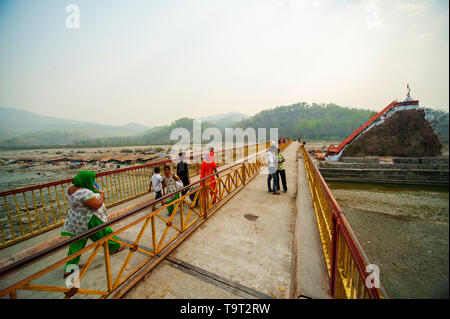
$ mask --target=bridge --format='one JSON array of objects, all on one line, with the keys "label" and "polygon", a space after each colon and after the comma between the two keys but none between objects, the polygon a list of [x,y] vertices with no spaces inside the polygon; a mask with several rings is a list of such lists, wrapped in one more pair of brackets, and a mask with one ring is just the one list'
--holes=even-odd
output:
[{"label": "bridge", "polygon": [[[0,277],[0,298],[272,298],[346,298],[350,299],[371,298],[388,298],[388,294],[367,267],[370,262],[345,216],[302,143],[291,141],[280,146],[287,160],[286,166],[288,191],[276,197],[267,192],[267,177],[264,166],[267,143],[233,149],[232,161],[219,166],[217,185],[214,190],[207,178],[191,178],[192,185],[177,191],[181,196],[173,202],[174,210],[169,214],[165,202],[174,192],[154,202],[154,194],[148,192],[149,179],[154,167],[172,163],[168,161],[97,174],[97,182],[105,192],[110,221],[71,239],[58,236],[67,211],[67,205],[63,190],[71,181],[67,180],[0,193],[6,217],[1,224]],[[70,244],[93,234],[109,225],[115,232],[89,245],[67,257],[67,249]],[[84,266],[76,274],[80,285],[68,286],[62,274],[65,263],[81,254]],[[117,242],[128,248],[111,256],[106,246],[108,240]],[[198,173],[198,164],[191,164],[189,168],[192,174]]]}]

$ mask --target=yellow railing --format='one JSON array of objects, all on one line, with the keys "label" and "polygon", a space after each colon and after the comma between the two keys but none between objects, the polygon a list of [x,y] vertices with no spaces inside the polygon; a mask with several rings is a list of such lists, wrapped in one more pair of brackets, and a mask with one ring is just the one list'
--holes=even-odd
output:
[{"label": "yellow railing", "polygon": [[372,298],[379,299],[388,298],[388,294],[379,280],[378,274],[373,274],[371,268],[367,268],[370,264],[369,260],[346,218],[319,171],[313,162],[304,145],[300,144],[298,152],[301,152],[304,162],[317,222],[330,282],[330,290],[331,294],[334,298],[351,299],[357,299]]},{"label": "yellow railing", "polygon": [[[65,191],[71,184],[72,179],[67,179],[8,191],[0,192],[0,249],[58,227],[62,225],[68,212],[68,206]],[[150,180],[155,168],[167,165],[172,166],[172,171],[176,171],[176,164],[168,160],[160,162],[98,173],[96,175],[96,182],[105,194],[105,202],[108,208],[148,193],[151,188]],[[226,151],[229,155],[234,160],[254,154],[266,148],[270,142],[224,150],[216,154],[222,158],[218,165],[226,164]],[[188,165],[191,176],[198,175],[200,170],[200,161],[193,162]]]},{"label": "yellow railing", "polygon": [[[265,150],[261,151],[219,171],[215,180],[211,181],[209,176],[158,200],[152,202],[90,230],[86,233],[70,239],[0,270],[0,297],[19,298],[55,298],[62,297],[69,298],[75,295],[83,297],[92,296],[119,298],[141,279],[196,229],[202,224],[224,204],[258,174],[264,164]],[[89,254],[84,266],[78,273],[79,287],[68,286],[62,275],[65,262],[83,254]],[[65,256],[68,245],[93,234],[108,226],[116,230],[112,233],[69,256]],[[129,249],[110,257],[107,240],[119,243]],[[169,203],[165,202],[173,197],[177,193],[180,197]],[[173,211],[168,214],[167,208],[173,204]],[[103,249],[103,258],[98,254]],[[181,195],[184,190],[188,190],[187,194]],[[280,148],[284,149],[288,143]],[[155,205],[159,207],[153,211]]]}]

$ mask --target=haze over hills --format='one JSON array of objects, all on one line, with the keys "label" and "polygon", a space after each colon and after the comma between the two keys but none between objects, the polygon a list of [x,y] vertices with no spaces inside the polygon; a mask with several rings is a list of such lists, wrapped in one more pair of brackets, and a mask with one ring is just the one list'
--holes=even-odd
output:
[{"label": "haze over hills", "polygon": [[124,136],[136,135],[145,131],[148,127],[134,123],[130,123],[121,126],[105,125],[88,122],[83,122],[40,115],[30,112],[12,108],[0,107],[0,140],[10,138],[16,138],[20,137],[29,138],[34,134],[44,134],[46,132],[58,132],[73,133],[78,136],[93,137]]},{"label": "haze over hills", "polygon": [[[170,144],[177,142],[170,140],[170,133],[175,128],[185,128],[192,132],[193,118],[182,118],[175,120],[171,124],[148,128],[138,124],[129,124],[122,126],[114,126],[60,119],[38,115],[28,112],[0,107],[0,148],[7,149],[15,149],[57,147],[92,147]],[[224,134],[225,127],[256,128],[278,128],[279,136],[297,137],[299,135],[308,140],[320,139],[327,140],[344,139],[356,129],[367,121],[375,112],[369,110],[350,108],[332,104],[309,104],[302,102],[292,105],[275,107],[258,113],[251,117],[241,113],[235,112],[200,118],[202,125],[202,129],[209,127],[216,127]],[[438,123],[434,128],[442,143],[448,143],[448,112],[443,112]],[[425,109],[427,113],[432,109]]]},{"label": "haze over hills", "polygon": [[250,118],[250,116],[239,112],[231,112],[229,113],[221,114],[207,117],[203,117],[199,118],[199,120],[207,122],[211,124],[217,125],[219,129],[220,128],[232,127],[237,123],[243,120]]},{"label": "haze over hills", "polygon": [[[134,123],[130,123],[120,126],[108,125],[104,125],[88,122],[77,121],[46,116],[12,108],[0,107],[0,147],[7,148],[22,147],[36,147],[56,145],[92,145],[110,143],[121,145],[127,145],[130,143],[146,143],[150,141],[157,143],[169,142],[169,136],[171,129],[175,127],[186,126],[189,121],[192,122],[192,119],[180,119],[169,125],[158,126],[153,128]],[[226,127],[233,127],[238,122],[243,119],[249,118],[249,116],[238,112],[232,112],[201,118],[203,125],[214,126],[221,128]]]}]

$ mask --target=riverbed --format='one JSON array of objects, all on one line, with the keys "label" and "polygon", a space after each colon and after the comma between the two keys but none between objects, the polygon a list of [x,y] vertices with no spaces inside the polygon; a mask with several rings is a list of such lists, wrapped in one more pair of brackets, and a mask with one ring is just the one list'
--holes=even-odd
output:
[{"label": "riverbed", "polygon": [[[68,162],[62,162],[58,165],[46,164],[45,161],[53,158],[62,157],[85,157],[102,156],[106,158],[113,158],[125,156],[136,156],[142,151],[152,148],[160,148],[164,153],[171,147],[167,145],[157,146],[108,147],[94,148],[50,149],[32,150],[4,150],[0,151],[0,158],[5,162],[0,167],[0,192],[13,189],[56,181],[60,180],[73,178],[79,171],[86,170],[91,170],[97,172],[108,171],[117,168],[116,164],[110,163],[106,164],[103,168],[99,166],[97,162],[91,162],[78,168],[71,168]],[[8,160],[16,160],[18,159],[26,159],[31,162],[25,163],[21,163],[7,164]],[[133,165],[120,164],[120,168],[125,168]]]},{"label": "riverbed", "polygon": [[379,266],[381,281],[392,298],[449,298],[449,265],[448,261],[449,249],[449,196],[448,187],[407,186],[391,185],[346,183],[333,183],[329,182],[330,189],[343,210],[360,241],[371,262]]}]

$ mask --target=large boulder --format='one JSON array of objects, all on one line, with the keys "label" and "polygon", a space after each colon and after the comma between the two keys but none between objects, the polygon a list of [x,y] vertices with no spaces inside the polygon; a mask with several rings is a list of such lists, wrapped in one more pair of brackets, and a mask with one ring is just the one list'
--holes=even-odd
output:
[{"label": "large boulder", "polygon": [[343,156],[353,157],[370,156],[420,157],[430,157],[440,155],[442,146],[433,130],[426,119],[423,108],[416,110],[412,110],[398,111],[383,123],[373,128],[361,136],[344,150]]}]

